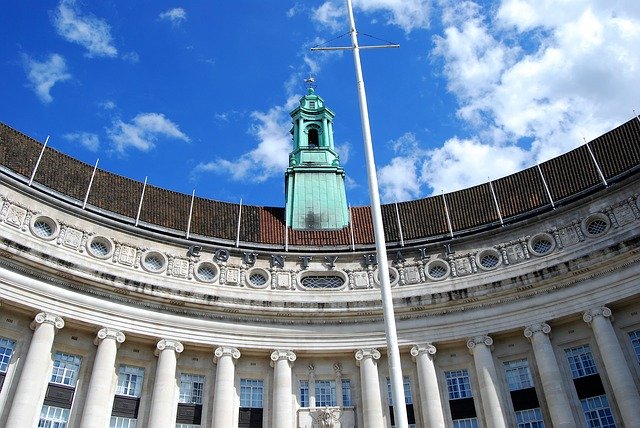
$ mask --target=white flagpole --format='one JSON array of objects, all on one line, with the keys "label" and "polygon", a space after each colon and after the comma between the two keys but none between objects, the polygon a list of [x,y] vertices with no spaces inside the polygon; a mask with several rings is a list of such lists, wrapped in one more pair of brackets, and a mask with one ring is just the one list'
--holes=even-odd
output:
[{"label": "white flagpole", "polygon": [[400,358],[389,274],[388,262],[380,202],[379,191],[372,144],[367,102],[361,65],[358,40],[351,0],[347,0],[347,7],[349,15],[351,40],[354,58],[365,154],[371,204],[371,211],[373,222],[378,265],[378,269],[381,287],[382,303],[386,334],[388,359],[392,390],[392,395],[395,418],[395,426],[399,428],[407,428],[408,426]]}]

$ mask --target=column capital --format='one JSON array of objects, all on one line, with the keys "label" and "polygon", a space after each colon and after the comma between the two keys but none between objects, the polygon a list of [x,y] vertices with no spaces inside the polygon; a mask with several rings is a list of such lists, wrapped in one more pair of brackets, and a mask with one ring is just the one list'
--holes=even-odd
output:
[{"label": "column capital", "polygon": [[34,330],[40,325],[45,324],[49,324],[53,325],[57,329],[62,329],[65,324],[64,320],[60,316],[47,312],[39,312],[35,317],[30,326],[31,329]]},{"label": "column capital", "polygon": [[608,318],[612,316],[612,311],[608,307],[604,306],[599,306],[601,307],[597,307],[589,309],[583,313],[583,321],[590,325],[594,318],[601,316],[604,318]]},{"label": "column capital", "polygon": [[411,348],[410,353],[415,362],[416,357],[425,353],[429,355],[435,355],[438,349],[430,342],[424,342],[426,343],[417,344]]},{"label": "column capital", "polygon": [[103,328],[99,330],[94,341],[94,345],[99,345],[103,340],[107,339],[111,339],[115,341],[118,346],[125,341],[126,337],[125,337],[124,333],[119,330],[107,327],[103,327]]},{"label": "column capital", "polygon": [[356,364],[359,364],[359,362],[366,359],[370,359],[377,360],[379,359],[381,355],[379,351],[377,349],[373,348],[364,348],[356,351],[355,354]]},{"label": "column capital", "polygon": [[493,344],[493,340],[490,336],[486,335],[481,335],[483,336],[476,336],[468,339],[467,342],[467,346],[472,353],[474,349],[475,349],[477,345],[481,345],[481,344],[486,346],[489,347]]},{"label": "column capital", "polygon": [[287,361],[291,363],[295,361],[297,357],[295,353],[291,350],[276,349],[271,352],[270,358],[272,361],[271,365],[273,366],[274,363],[280,360],[286,359]]},{"label": "column capital", "polygon": [[232,347],[226,347],[222,346],[215,349],[214,352],[214,363],[218,363],[219,359],[224,356],[230,356],[232,359],[232,361],[239,359],[242,353],[236,348]]},{"label": "column capital", "polygon": [[161,339],[156,346],[156,350],[154,351],[154,355],[159,356],[160,353],[165,350],[174,350],[177,354],[181,353],[184,349],[182,343],[176,340],[170,339]]},{"label": "column capital", "polygon": [[540,332],[548,335],[551,331],[551,327],[546,323],[543,322],[539,323],[531,324],[524,329],[524,336],[529,339],[531,339],[534,334]]}]

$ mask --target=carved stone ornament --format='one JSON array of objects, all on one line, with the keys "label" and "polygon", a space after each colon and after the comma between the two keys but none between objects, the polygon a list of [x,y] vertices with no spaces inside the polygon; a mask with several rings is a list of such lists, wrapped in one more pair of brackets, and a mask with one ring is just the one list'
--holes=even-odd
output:
[{"label": "carved stone ornament", "polygon": [[295,353],[293,351],[289,350],[276,349],[271,353],[270,357],[273,362],[276,362],[280,360],[285,359],[289,361],[289,362],[293,362],[295,361],[297,357]]},{"label": "carved stone ornament", "polygon": [[426,343],[416,345],[411,348],[410,353],[412,355],[414,362],[416,358],[416,357],[425,353],[429,355],[435,355],[437,350],[435,346],[431,343],[430,342],[426,342]]},{"label": "carved stone ornament", "polygon": [[60,317],[54,314],[46,312],[39,312],[35,317],[33,321],[30,326],[32,330],[35,330],[39,325],[44,324],[49,324],[53,325],[57,329],[62,329],[65,324],[64,320]]},{"label": "carved stone ornament", "polygon": [[477,345],[482,344],[483,344],[489,347],[493,344],[493,340],[490,336],[486,335],[482,336],[478,336],[468,339],[467,343],[467,347],[472,351]]},{"label": "carved stone ornament", "polygon": [[584,312],[583,317],[583,321],[590,324],[595,317],[601,316],[607,318],[611,317],[612,311],[608,307],[604,306],[599,307],[590,309]]},{"label": "carved stone ornament", "polygon": [[172,350],[179,354],[184,350],[183,344],[178,341],[171,339],[161,339],[157,344],[156,349],[154,353],[157,357],[163,350]]},{"label": "carved stone ornament", "polygon": [[527,338],[531,339],[534,334],[534,333],[541,332],[545,334],[549,334],[551,332],[551,328],[548,324],[543,322],[544,323],[539,323],[533,324],[525,328],[524,332],[524,336]]},{"label": "carved stone ornament", "polygon": [[314,421],[314,426],[317,426],[321,428],[333,428],[337,426],[336,424],[339,420],[341,415],[339,409],[326,407],[315,410],[315,414],[311,415]]},{"label": "carved stone ornament", "polygon": [[219,359],[224,356],[229,356],[234,360],[240,358],[241,354],[241,353],[237,348],[229,347],[219,347],[215,349],[214,354],[214,363],[218,363]]},{"label": "carved stone ornament", "polygon": [[99,345],[99,343],[106,339],[111,339],[115,341],[117,345],[118,345],[124,342],[126,338],[123,332],[111,328],[105,327],[98,331],[98,332],[94,342],[95,345]]},{"label": "carved stone ornament", "polygon": [[363,349],[360,349],[355,352],[355,358],[357,362],[359,362],[365,359],[370,358],[375,360],[379,359],[381,355],[379,351],[377,349],[373,348],[367,348]]}]

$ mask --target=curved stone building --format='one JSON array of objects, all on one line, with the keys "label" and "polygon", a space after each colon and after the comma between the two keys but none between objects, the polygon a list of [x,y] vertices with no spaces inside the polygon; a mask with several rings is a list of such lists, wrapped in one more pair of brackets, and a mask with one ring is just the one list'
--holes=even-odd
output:
[{"label": "curved stone building", "polygon": [[[346,228],[316,228],[318,217],[302,228],[288,227],[284,208],[245,206],[198,198],[147,185],[98,169],[49,148],[11,128],[0,125],[0,427],[266,427],[281,428],[344,427],[376,428],[394,426],[374,242],[368,206],[350,209]],[[492,182],[440,196],[382,206],[409,421],[417,427],[638,427],[640,422],[640,120],[635,118],[568,154]],[[331,124],[326,121],[306,134],[322,148],[323,130]],[[306,132],[304,115],[300,113],[294,133]],[[339,164],[329,157],[332,176],[340,177]],[[288,179],[298,179],[296,162]]]}]

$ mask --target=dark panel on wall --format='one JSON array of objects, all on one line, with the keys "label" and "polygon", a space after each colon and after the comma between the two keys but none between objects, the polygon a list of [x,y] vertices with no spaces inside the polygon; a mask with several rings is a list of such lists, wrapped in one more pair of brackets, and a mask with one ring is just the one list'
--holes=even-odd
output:
[{"label": "dark panel on wall", "polygon": [[582,146],[561,156],[540,164],[540,166],[552,196],[554,203],[585,190],[602,183],[597,171],[596,166],[586,146]]},{"label": "dark panel on wall", "polygon": [[601,395],[604,395],[605,393],[604,387],[599,374],[592,375],[574,379],[574,384],[579,399],[583,399]]},{"label": "dark panel on wall", "polygon": [[[413,404],[406,404],[406,409],[408,424],[415,424],[415,417],[414,408]],[[395,417],[394,410],[393,406],[389,406],[389,411],[391,423],[392,426],[395,425]]]},{"label": "dark panel on wall", "polygon": [[263,409],[259,408],[240,408],[239,415],[239,419],[238,428],[262,428],[263,420]]},{"label": "dark panel on wall", "polygon": [[179,423],[199,425],[201,423],[202,411],[202,405],[180,403],[179,402],[177,410],[177,418],[176,422]]},{"label": "dark panel on wall", "polygon": [[2,391],[2,389],[4,382],[6,376],[5,373],[0,373],[0,391]]},{"label": "dark panel on wall", "polygon": [[75,388],[67,386],[54,384],[49,384],[46,393],[45,397],[44,404],[61,408],[70,409],[73,399]]},{"label": "dark panel on wall", "polygon": [[114,402],[112,411],[112,415],[115,416],[130,418],[137,418],[140,401],[139,398],[115,395]]},{"label": "dark panel on wall", "polygon": [[452,417],[453,420],[471,418],[476,417],[476,412],[474,404],[473,398],[463,398],[465,399],[450,400],[449,404]]},{"label": "dark panel on wall", "polygon": [[600,167],[603,173],[607,179],[611,178],[640,165],[640,122],[637,117],[633,119],[613,130],[608,132],[592,141],[589,144]]},{"label": "dark panel on wall", "polygon": [[514,410],[517,411],[531,409],[540,407],[536,392],[534,387],[512,391],[510,393],[513,405]]}]

